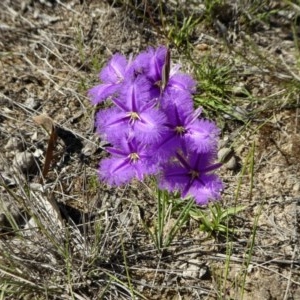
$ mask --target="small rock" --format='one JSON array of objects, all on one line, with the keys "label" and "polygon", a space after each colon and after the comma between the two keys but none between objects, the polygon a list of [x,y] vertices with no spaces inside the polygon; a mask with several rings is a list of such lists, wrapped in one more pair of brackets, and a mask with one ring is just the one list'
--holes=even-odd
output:
[{"label": "small rock", "polygon": [[44,192],[44,189],[42,184],[38,183],[32,182],[29,186],[31,190],[40,192]]},{"label": "small rock", "polygon": [[8,187],[12,187],[16,185],[17,183],[15,179],[15,178],[12,177],[10,173],[3,171],[1,171],[1,176],[4,181],[5,185]]},{"label": "small rock", "polygon": [[199,278],[200,263],[198,259],[192,259],[188,261],[186,270],[183,271],[183,277],[186,277]]},{"label": "small rock", "polygon": [[13,137],[11,138],[10,138],[5,146],[4,145],[5,150],[12,151],[17,151],[15,150],[22,151],[24,149],[22,141],[18,138],[17,137]]},{"label": "small rock", "polygon": [[87,142],[85,146],[82,148],[81,153],[86,156],[90,156],[94,154],[97,150],[97,148],[96,144],[91,142]]},{"label": "small rock", "polygon": [[200,279],[204,279],[208,277],[210,277],[210,272],[208,266],[204,266],[200,268],[199,273],[199,277]]},{"label": "small rock", "polygon": [[38,135],[37,131],[36,131],[32,134],[31,139],[33,142],[37,142],[39,139],[38,140]]},{"label": "small rock", "polygon": [[227,169],[232,170],[236,169],[237,165],[237,160],[234,154],[234,151],[230,148],[225,147],[221,149],[220,149],[218,153],[218,158],[220,162],[222,162]]},{"label": "small rock", "polygon": [[27,99],[24,104],[25,104],[26,107],[30,109],[34,110],[38,109],[41,105],[40,101],[39,100],[32,97],[28,98]]},{"label": "small rock", "polygon": [[229,161],[225,163],[225,167],[230,170],[232,170],[236,169],[238,164],[237,165],[237,160],[235,156],[232,156],[229,160]]},{"label": "small rock", "polygon": [[8,220],[16,221],[14,222],[19,223],[21,220],[22,215],[20,211],[17,206],[7,200],[0,199],[0,230],[1,232],[5,232],[7,230],[12,226],[10,221]]},{"label": "small rock", "polygon": [[204,43],[201,43],[197,45],[196,48],[197,50],[201,51],[205,51],[209,49],[209,46],[208,45]]},{"label": "small rock", "polygon": [[13,160],[13,166],[18,168],[23,172],[27,172],[31,170],[32,170],[35,165],[35,159],[32,153],[28,151],[24,151],[24,152],[17,152]]},{"label": "small rock", "polygon": [[300,190],[300,184],[298,181],[295,185],[294,183],[293,190],[295,192],[299,192]]},{"label": "small rock", "polygon": [[252,273],[254,269],[254,265],[250,264],[249,265],[247,269],[247,273]]},{"label": "small rock", "polygon": [[220,162],[225,162],[229,160],[233,154],[233,152],[231,148],[223,147],[225,148],[220,149],[218,152],[218,158]]},{"label": "small rock", "polygon": [[226,135],[222,138],[224,139],[219,140],[218,145],[219,149],[226,147],[227,144],[229,143],[230,139],[228,135]]},{"label": "small rock", "polygon": [[40,158],[43,154],[44,153],[43,150],[39,149],[36,149],[33,154],[34,157],[36,158]]},{"label": "small rock", "polygon": [[232,91],[233,95],[237,96],[238,97],[244,97],[248,95],[249,93],[246,88],[244,84],[242,83],[238,83],[237,85],[232,88]]}]

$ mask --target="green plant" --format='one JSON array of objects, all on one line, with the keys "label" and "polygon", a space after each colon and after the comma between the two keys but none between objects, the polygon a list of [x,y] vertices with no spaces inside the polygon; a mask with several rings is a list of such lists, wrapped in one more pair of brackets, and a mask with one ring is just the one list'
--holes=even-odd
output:
[{"label": "green plant", "polygon": [[[189,212],[191,208],[194,204],[194,199],[187,199],[186,201],[178,198],[173,195],[173,197],[166,191],[157,190],[157,213],[155,222],[153,227],[149,228],[144,221],[143,223],[144,227],[151,237],[159,252],[161,252],[171,244],[179,230],[185,225],[189,217]],[[176,219],[173,218],[176,216]]]},{"label": "green plant", "polygon": [[224,4],[224,0],[204,0],[205,10],[205,18],[208,23],[213,23],[215,18],[215,12],[219,10],[221,10],[221,6]]},{"label": "green plant", "polygon": [[88,191],[92,192],[93,193],[97,192],[98,189],[100,185],[99,182],[98,177],[97,175],[93,175],[88,178],[87,188],[88,186]]},{"label": "green plant", "polygon": [[101,60],[98,54],[93,54],[90,60],[90,63],[92,68],[95,72],[99,72],[99,70],[103,67],[104,63],[104,60]]},{"label": "green plant", "polygon": [[76,25],[78,26],[75,26],[76,29],[75,44],[78,51],[79,58],[82,64],[83,63],[86,61],[86,54],[84,48],[85,48],[84,41],[84,37],[82,27],[81,29],[80,24]]},{"label": "green plant", "polygon": [[235,109],[237,105],[235,100],[232,96],[232,86],[233,76],[234,76],[231,64],[227,62],[220,62],[210,57],[207,57],[198,62],[193,61],[194,72],[196,78],[199,83],[198,91],[194,97],[195,105],[202,107],[204,111],[211,113],[213,112],[220,117],[225,114],[230,116],[234,119],[244,122],[247,121],[242,114],[238,113]]},{"label": "green plant", "polygon": [[270,22],[272,15],[276,16],[276,15],[280,9],[270,9],[270,1],[268,0],[262,0],[264,1],[257,0],[259,1],[255,0],[254,1],[250,1],[246,3],[245,4],[246,9],[243,11],[248,13],[243,13],[244,18],[246,19],[250,26],[262,23],[270,24]]},{"label": "green plant", "polygon": [[220,203],[213,203],[209,205],[209,210],[205,211],[199,208],[198,209],[194,209],[189,212],[190,216],[196,220],[201,222],[200,226],[200,230],[207,232],[211,234],[220,233],[224,234],[228,232],[232,233],[236,230],[233,228],[229,228],[229,222],[228,224],[229,219],[245,209],[247,207],[239,206],[227,208],[223,208]]},{"label": "green plant", "polygon": [[244,257],[243,266],[244,266],[241,271],[240,284],[241,285],[240,292],[240,299],[244,298],[245,287],[247,275],[248,273],[248,269],[251,263],[254,251],[255,241],[258,228],[258,222],[260,217],[262,213],[263,205],[263,200],[258,207],[259,208],[257,213],[255,216],[251,235],[249,239],[248,246],[248,248],[244,251],[245,255]]},{"label": "green plant", "polygon": [[213,59],[209,57],[205,57],[207,58],[202,59],[200,63],[194,65],[194,70],[197,81],[200,83],[200,90],[204,93],[209,97],[211,96],[220,97],[225,97],[231,90],[230,82],[231,82],[232,73],[231,66],[226,62],[218,62],[218,60]]},{"label": "green plant", "polygon": [[182,22],[178,20],[178,16],[175,16],[175,20],[174,24],[170,25],[167,34],[168,40],[172,43],[178,48],[183,48],[185,49],[190,47],[190,39],[196,25],[197,25],[201,19],[197,18],[192,17],[194,16],[184,17]]}]

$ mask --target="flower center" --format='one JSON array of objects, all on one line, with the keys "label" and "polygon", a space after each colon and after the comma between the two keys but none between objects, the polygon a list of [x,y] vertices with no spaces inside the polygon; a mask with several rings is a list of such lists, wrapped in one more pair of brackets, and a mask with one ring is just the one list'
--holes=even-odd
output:
[{"label": "flower center", "polygon": [[158,87],[158,88],[162,88],[163,84],[162,80],[159,80],[155,82],[154,85]]},{"label": "flower center", "polygon": [[175,126],[175,131],[177,134],[181,136],[185,134],[186,133],[186,129],[182,126],[177,126],[176,128]]},{"label": "flower center", "polygon": [[136,122],[134,121],[140,120],[140,118],[137,112],[130,112],[126,115],[130,118],[129,122],[132,123]]},{"label": "flower center", "polygon": [[189,174],[192,178],[193,181],[194,179],[199,177],[199,172],[194,170],[191,170],[189,173]]},{"label": "flower center", "polygon": [[138,161],[140,157],[139,157],[138,153],[133,153],[129,154],[130,161],[134,163]]}]

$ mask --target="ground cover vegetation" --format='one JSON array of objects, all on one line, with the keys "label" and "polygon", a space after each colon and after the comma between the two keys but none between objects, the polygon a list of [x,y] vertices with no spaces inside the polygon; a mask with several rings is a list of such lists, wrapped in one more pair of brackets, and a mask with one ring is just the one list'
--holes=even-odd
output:
[{"label": "ground cover vegetation", "polygon": [[65,0],[5,0],[0,3],[0,284],[0,299],[284,299],[300,299],[299,248],[299,158],[300,138],[298,120],[300,80],[299,63],[299,1],[203,0],[138,1],[132,0]]}]

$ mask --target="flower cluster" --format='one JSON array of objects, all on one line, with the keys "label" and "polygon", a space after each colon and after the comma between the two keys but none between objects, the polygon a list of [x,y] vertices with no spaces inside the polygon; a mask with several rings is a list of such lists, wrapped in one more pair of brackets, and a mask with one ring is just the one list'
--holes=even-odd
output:
[{"label": "flower cluster", "polygon": [[170,53],[166,47],[161,46],[157,48],[149,48],[135,57],[128,60],[122,54],[115,54],[99,74],[102,83],[90,89],[88,93],[92,103],[97,104],[109,100],[110,105],[98,112],[96,116],[96,130],[111,146],[106,149],[112,156],[102,160],[99,167],[99,177],[112,185],[121,185],[127,183],[134,178],[141,180],[147,175],[154,175],[158,177],[159,187],[171,192],[176,191],[180,192],[182,197],[193,196],[198,204],[206,204],[209,200],[218,199],[223,186],[222,181],[212,172],[221,166],[215,162],[219,130],[213,122],[199,118],[202,109],[194,110],[192,96],[195,91],[196,83],[190,76],[179,72],[179,66],[170,67]]}]

